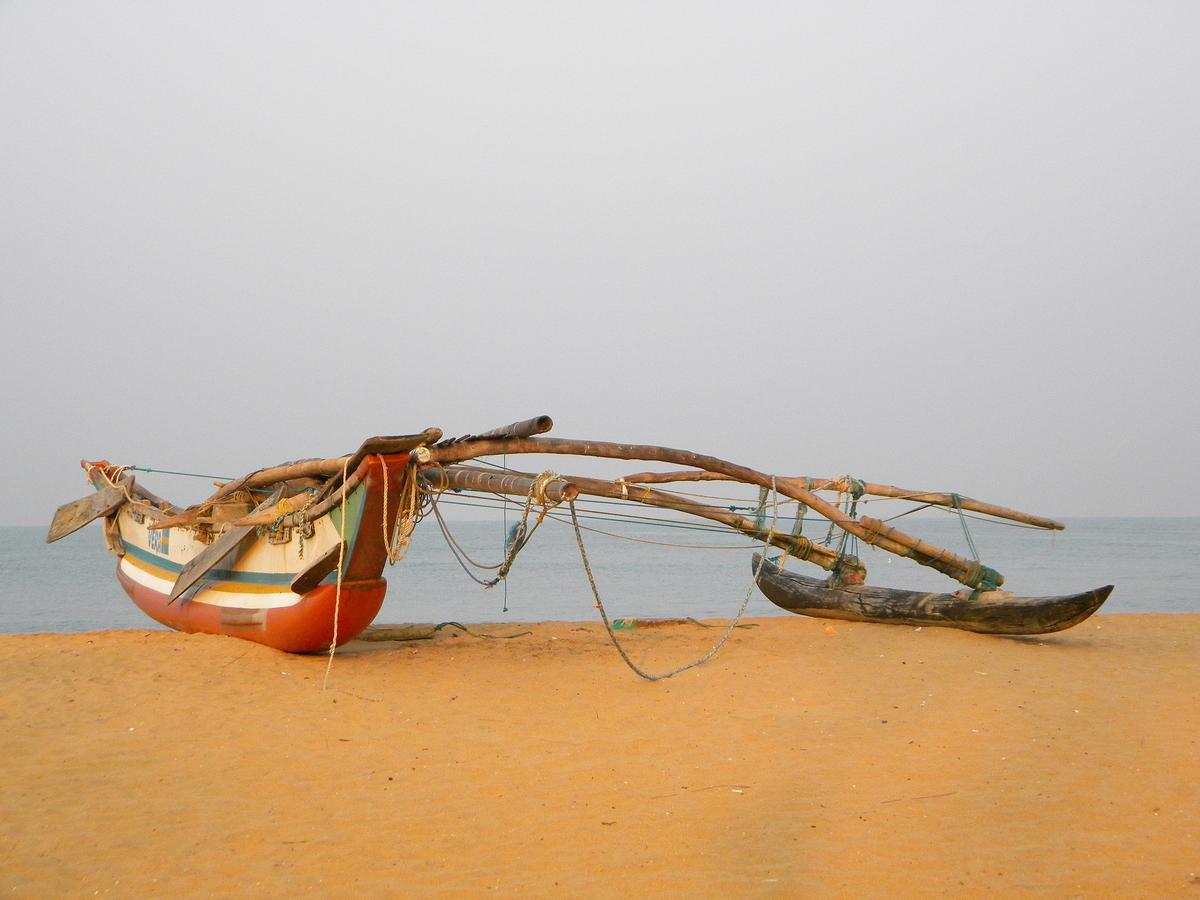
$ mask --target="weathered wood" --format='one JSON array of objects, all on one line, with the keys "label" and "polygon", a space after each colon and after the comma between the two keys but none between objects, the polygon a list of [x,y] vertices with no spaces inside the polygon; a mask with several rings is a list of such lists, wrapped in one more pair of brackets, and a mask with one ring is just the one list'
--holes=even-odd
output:
[{"label": "weathered wood", "polygon": [[[339,483],[339,490],[321,500],[314,500],[309,506],[298,509],[290,516],[294,523],[312,521],[328,513],[340,504],[343,494]],[[273,510],[268,509],[264,511],[256,511],[234,522],[234,526],[256,526],[272,524],[277,517]],[[344,492],[347,496],[358,487],[365,478],[369,468],[369,461],[364,459],[354,471],[346,479]]]},{"label": "weathered wood", "polygon": [[366,641],[399,641],[426,640],[434,638],[436,634],[436,626],[427,624],[400,624],[392,625],[383,624],[370,626],[358,635],[356,639]]},{"label": "weathered wood", "polygon": [[367,439],[354,454],[334,458],[301,460],[261,469],[226,484],[196,507],[209,505],[239,490],[270,486],[282,481],[300,478],[337,479],[339,485],[344,463],[349,460],[348,470],[352,473],[367,456],[378,454],[393,454],[411,451],[417,446],[433,444],[440,440],[442,433],[438,428],[428,428],[419,434],[396,436],[378,436]]},{"label": "weathered wood", "polygon": [[[1063,530],[1066,525],[1055,520],[959,495],[956,503],[962,509],[1050,530]],[[956,506],[955,495],[944,492],[924,492],[877,483],[860,482],[865,495],[907,500],[951,508]],[[668,472],[644,472],[624,477],[627,483],[659,484],[702,481],[735,481],[731,477],[717,473],[700,470],[684,470]],[[812,491],[827,490],[846,492],[852,487],[845,476],[834,478],[810,478],[789,476],[779,478],[780,482],[793,483]]]},{"label": "weathered wood", "polygon": [[[835,550],[812,543],[802,536],[758,528],[753,521],[726,509],[696,503],[688,499],[642,486],[622,486],[615,482],[573,475],[563,475],[550,486],[560,484],[570,489],[559,492],[563,501],[578,494],[628,500],[649,506],[677,511],[722,524],[755,540],[764,540],[798,558],[806,560],[829,570],[839,557]],[[535,477],[528,473],[514,473],[504,474],[462,466],[421,470],[419,477],[433,489],[461,489],[527,496]],[[546,492],[549,499],[561,502],[549,485]]]},{"label": "weathered wood", "polygon": [[800,535],[794,535],[786,531],[774,532],[758,527],[753,520],[723,508],[702,504],[668,493],[641,486],[624,486],[605,480],[572,475],[563,477],[578,488],[581,493],[617,499],[626,499],[650,506],[678,511],[725,525],[755,540],[767,540],[771,545],[784,550],[794,557],[811,562],[827,570],[833,567],[839,556],[833,549],[815,543]]},{"label": "weathered wood", "polygon": [[899,531],[876,519],[863,516],[860,521],[867,534],[862,539],[873,545],[880,545],[884,542],[901,545],[903,551],[891,550],[901,556],[912,559],[922,565],[955,577],[953,573],[966,572],[959,580],[971,587],[983,587],[983,580],[990,580],[994,576],[993,587],[999,587],[1004,581],[1003,576],[983,566],[977,561],[967,560],[935,545]]},{"label": "weathered wood", "polygon": [[328,462],[335,463],[324,486],[316,497],[316,501],[321,501],[334,495],[341,486],[343,472],[355,473],[368,456],[397,454],[412,451],[418,447],[431,446],[441,439],[443,433],[438,428],[427,428],[420,434],[397,436],[380,436],[368,438],[350,458],[347,465],[345,457]]},{"label": "weathered wood", "polygon": [[[535,485],[536,477],[531,475],[490,471],[466,467],[453,467],[446,469],[428,469],[419,473],[422,482],[435,490],[465,490],[527,496]],[[551,502],[560,503],[574,499],[579,494],[579,489],[561,476],[546,482],[542,489],[543,496]]]},{"label": "weathered wood", "polygon": [[[1026,635],[1051,633],[1072,627],[1090,616],[1103,604],[1113,589],[1111,585],[1078,594],[1053,597],[1018,597],[1006,591],[983,592],[973,595],[966,591],[950,594],[926,593],[862,585],[831,587],[825,582],[782,570],[770,561],[763,561],[758,584],[763,594],[780,608],[803,615],[865,622],[947,627],[988,634]],[[756,553],[754,565],[759,565]]]},{"label": "weathered wood", "polygon": [[104,538],[107,549],[119,558],[124,556],[126,552],[120,530],[119,517],[119,507],[103,519]]},{"label": "weathered wood", "polygon": [[493,438],[513,438],[530,437],[550,431],[553,426],[553,420],[546,414],[517,422],[477,434],[467,435],[442,441],[440,446],[445,446],[466,441]]},{"label": "weathered wood", "polygon": [[[232,526],[202,552],[187,563],[178,575],[169,597],[169,602],[173,603],[185,592],[197,584],[210,571],[241,548],[242,544],[254,536],[255,526]],[[258,512],[274,507],[282,495],[282,489],[277,489],[270,497],[257,507]]]},{"label": "weathered wood", "polygon": [[[51,543],[71,534],[95,520],[109,515],[126,502],[126,494],[120,485],[105,484],[93,493],[59,507],[53,517],[45,541]],[[121,479],[127,486],[132,483],[132,478]]]},{"label": "weathered wood", "polygon": [[296,594],[305,594],[319,585],[326,576],[337,569],[340,559],[344,558],[346,545],[343,540],[328,549],[294,577],[289,588]]},{"label": "weathered wood", "polygon": [[[551,438],[525,438],[521,439],[492,439],[467,442],[443,448],[438,447],[424,448],[418,459],[423,464],[449,464],[474,458],[507,454],[558,454],[655,461],[701,469],[731,476],[735,480],[770,488],[775,485],[779,493],[802,502],[846,532],[865,540],[868,534],[859,522],[820,497],[790,481],[781,481],[761,472],[715,457],[674,448]],[[943,551],[939,558],[946,567],[938,569],[953,578],[974,587],[967,579],[977,576],[979,566]],[[877,547],[902,556],[911,556],[910,548],[886,535],[872,541]]]}]

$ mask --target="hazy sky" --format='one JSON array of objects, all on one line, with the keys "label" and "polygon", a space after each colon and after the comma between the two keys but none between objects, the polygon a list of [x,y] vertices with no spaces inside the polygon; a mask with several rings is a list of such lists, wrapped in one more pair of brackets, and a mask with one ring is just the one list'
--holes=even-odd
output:
[{"label": "hazy sky", "polygon": [[[549,412],[560,435],[686,446],[784,474],[854,475],[909,487],[952,490],[1052,515],[1195,515],[1200,507],[1200,312],[1200,3],[1173,3],[332,3],[0,2],[0,300],[3,310],[3,524],[46,524],[55,506],[84,493],[79,457],[228,474],[287,459],[349,452],[368,434],[413,432],[434,424],[453,435]],[[197,486],[148,483],[188,500]]]}]

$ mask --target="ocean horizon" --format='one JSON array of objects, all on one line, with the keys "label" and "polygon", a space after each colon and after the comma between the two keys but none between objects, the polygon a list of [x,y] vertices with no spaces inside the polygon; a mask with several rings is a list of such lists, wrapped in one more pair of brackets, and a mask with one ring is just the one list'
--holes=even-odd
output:
[{"label": "ocean horizon", "polygon": [[[1200,517],[1162,518],[1069,518],[1063,533],[971,524],[981,558],[1006,576],[1005,588],[1026,595],[1065,594],[1113,583],[1116,589],[1100,613],[1200,613],[1196,553],[1200,546]],[[485,590],[463,572],[432,519],[420,524],[406,559],[383,572],[390,586],[377,622],[460,622],[588,621],[598,616],[582,567],[572,527],[560,520],[547,520],[517,557],[507,582]],[[662,526],[603,524],[608,534],[585,532],[585,545],[609,616],[724,618],[733,616],[750,590],[747,617],[787,615],[752,588],[752,554],[760,546],[738,536],[683,530],[664,533]],[[97,524],[51,545],[45,544],[43,526],[0,526],[0,633],[72,632],[111,629],[162,628],[136,608],[115,581],[115,561],[106,550]],[[953,591],[961,587],[946,577],[886,553],[866,548],[859,552],[868,569],[868,583],[921,590]],[[472,558],[487,564],[501,560],[505,528],[500,521],[451,520],[452,533]],[[906,530],[964,555],[968,555],[958,519],[943,516],[907,519]],[[818,568],[792,560],[789,570],[820,575]],[[823,523],[816,522],[805,533],[822,536]]]}]

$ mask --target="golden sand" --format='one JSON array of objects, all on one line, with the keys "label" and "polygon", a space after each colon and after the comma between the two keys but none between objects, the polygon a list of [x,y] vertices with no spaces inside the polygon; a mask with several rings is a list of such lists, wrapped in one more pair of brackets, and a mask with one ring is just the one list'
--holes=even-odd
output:
[{"label": "golden sand", "polygon": [[[645,683],[627,671],[597,624],[541,623],[512,641],[478,639],[445,629],[429,641],[349,645],[334,661],[330,689],[321,691],[325,658],[292,656],[229,638],[140,631],[0,637],[0,798],[0,890],[11,895],[380,893],[635,894],[863,896],[894,894],[1200,896],[1200,616],[1111,615],[1043,639],[1005,639],[950,631],[789,618],[758,620],[709,664],[663,683]],[[637,660],[661,670],[703,653],[719,632],[686,624],[625,634]],[[502,635],[522,628],[494,625],[480,630]]]}]

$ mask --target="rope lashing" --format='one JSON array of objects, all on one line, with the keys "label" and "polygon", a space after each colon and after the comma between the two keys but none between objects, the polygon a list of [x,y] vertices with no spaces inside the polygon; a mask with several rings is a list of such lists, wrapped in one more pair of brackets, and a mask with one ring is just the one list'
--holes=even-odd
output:
[{"label": "rope lashing", "polygon": [[[511,535],[507,532],[507,503],[503,506],[505,513],[505,556],[499,565],[486,565],[475,562],[452,535],[438,507],[439,499],[444,490],[440,487],[433,493],[431,506],[443,536],[460,566],[476,582],[487,589],[505,581],[516,557],[548,515],[561,502],[550,499],[547,495],[547,488],[560,477],[555,472],[547,470],[533,479],[526,497],[520,520],[516,524]],[[481,570],[498,570],[495,577],[485,580],[477,577],[468,567],[467,563]],[[528,521],[535,501],[542,507],[531,528]],[[439,479],[438,485],[447,483],[446,479]]]},{"label": "rope lashing", "polygon": [[759,487],[758,502],[755,511],[754,521],[756,529],[761,531],[765,528],[766,522],[766,508],[768,493],[768,488],[761,486]]},{"label": "rope lashing", "polygon": [[390,530],[387,519],[389,503],[388,498],[390,477],[385,456],[378,454],[383,476],[383,541],[388,563],[393,566],[405,557],[411,544],[412,535],[420,518],[420,504],[416,472],[416,462],[410,455],[402,482],[403,493],[397,508],[395,519]]}]

